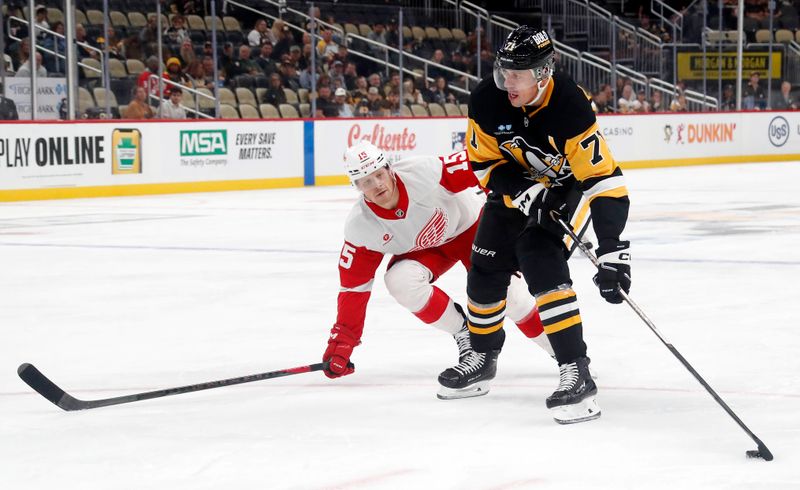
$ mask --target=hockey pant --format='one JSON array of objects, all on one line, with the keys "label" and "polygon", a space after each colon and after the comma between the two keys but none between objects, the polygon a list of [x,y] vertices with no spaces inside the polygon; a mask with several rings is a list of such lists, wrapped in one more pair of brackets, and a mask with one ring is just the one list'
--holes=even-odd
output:
[{"label": "hockey pant", "polygon": [[490,197],[485,204],[471,255],[472,265],[468,275],[468,322],[473,348],[480,353],[502,348],[505,338],[503,323],[508,309],[506,293],[510,279],[517,270],[521,271],[537,304],[544,329],[560,364],[570,362],[586,354],[586,347],[583,340],[581,319],[567,263],[568,252],[562,237],[528,222],[528,218],[517,209],[505,207],[502,200]]},{"label": "hockey pant", "polygon": [[[478,225],[477,221],[473,226],[449,242],[438,247],[425,249],[394,256],[390,260],[384,280],[389,293],[403,306],[425,323],[452,334],[461,330],[464,320],[449,295],[433,284],[438,278],[454,266],[457,262],[461,262],[467,271],[471,268],[470,251]],[[542,333],[541,323],[537,314],[535,302],[521,278],[515,276],[508,287],[508,316],[528,338],[534,338]]]}]

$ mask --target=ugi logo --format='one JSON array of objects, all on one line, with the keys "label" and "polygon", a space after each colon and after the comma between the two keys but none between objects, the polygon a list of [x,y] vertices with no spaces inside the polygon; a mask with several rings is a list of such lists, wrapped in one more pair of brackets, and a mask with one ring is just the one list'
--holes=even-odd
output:
[{"label": "ugi logo", "polygon": [[180,156],[196,156],[227,155],[227,130],[185,130],[180,132]]}]

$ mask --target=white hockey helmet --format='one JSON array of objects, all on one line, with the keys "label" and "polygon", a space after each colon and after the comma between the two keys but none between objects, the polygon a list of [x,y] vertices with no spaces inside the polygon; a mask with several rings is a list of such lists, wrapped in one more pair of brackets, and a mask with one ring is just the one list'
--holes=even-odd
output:
[{"label": "white hockey helmet", "polygon": [[389,166],[389,162],[384,155],[381,150],[374,145],[366,141],[361,141],[350,147],[345,151],[344,158],[344,165],[351,183],[356,186],[356,181],[372,174],[382,168]]}]

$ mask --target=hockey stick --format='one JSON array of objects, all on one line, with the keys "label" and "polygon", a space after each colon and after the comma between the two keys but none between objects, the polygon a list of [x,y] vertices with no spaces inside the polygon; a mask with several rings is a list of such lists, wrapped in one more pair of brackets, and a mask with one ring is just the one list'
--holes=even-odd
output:
[{"label": "hockey stick", "polygon": [[[625,291],[620,289],[619,294],[623,299],[644,322],[659,339],[706,390],[713,398],[748,435],[757,445],[757,450],[749,450],[745,452],[748,458],[761,458],[767,461],[773,460],[773,455],[765,445],[744,423],[700,375],[672,344],[668,342],[644,312],[628,295]],[[599,269],[600,263],[593,253],[576,237],[572,229],[563,221],[558,213],[551,211],[551,218],[558,223],[570,235],[586,257]]]},{"label": "hockey stick", "polygon": [[60,408],[66,411],[73,411],[91,409],[192,392],[281,377],[315,371],[324,370],[328,363],[324,362],[292,368],[214,381],[129,395],[96,400],[80,400],[67,393],[56,385],[34,366],[28,363],[21,364],[18,369],[18,375],[28,385],[45,398]]}]

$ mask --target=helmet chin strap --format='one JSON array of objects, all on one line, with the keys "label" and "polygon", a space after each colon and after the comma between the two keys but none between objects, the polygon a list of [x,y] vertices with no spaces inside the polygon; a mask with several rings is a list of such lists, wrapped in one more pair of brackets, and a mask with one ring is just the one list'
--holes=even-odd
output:
[{"label": "helmet chin strap", "polygon": [[[537,89],[538,87],[537,95],[530,101],[524,105],[528,106],[536,104],[540,100],[544,94],[544,89],[550,81],[550,76],[546,80],[542,81],[537,81]],[[533,70],[531,70],[531,71],[533,75]]]}]

